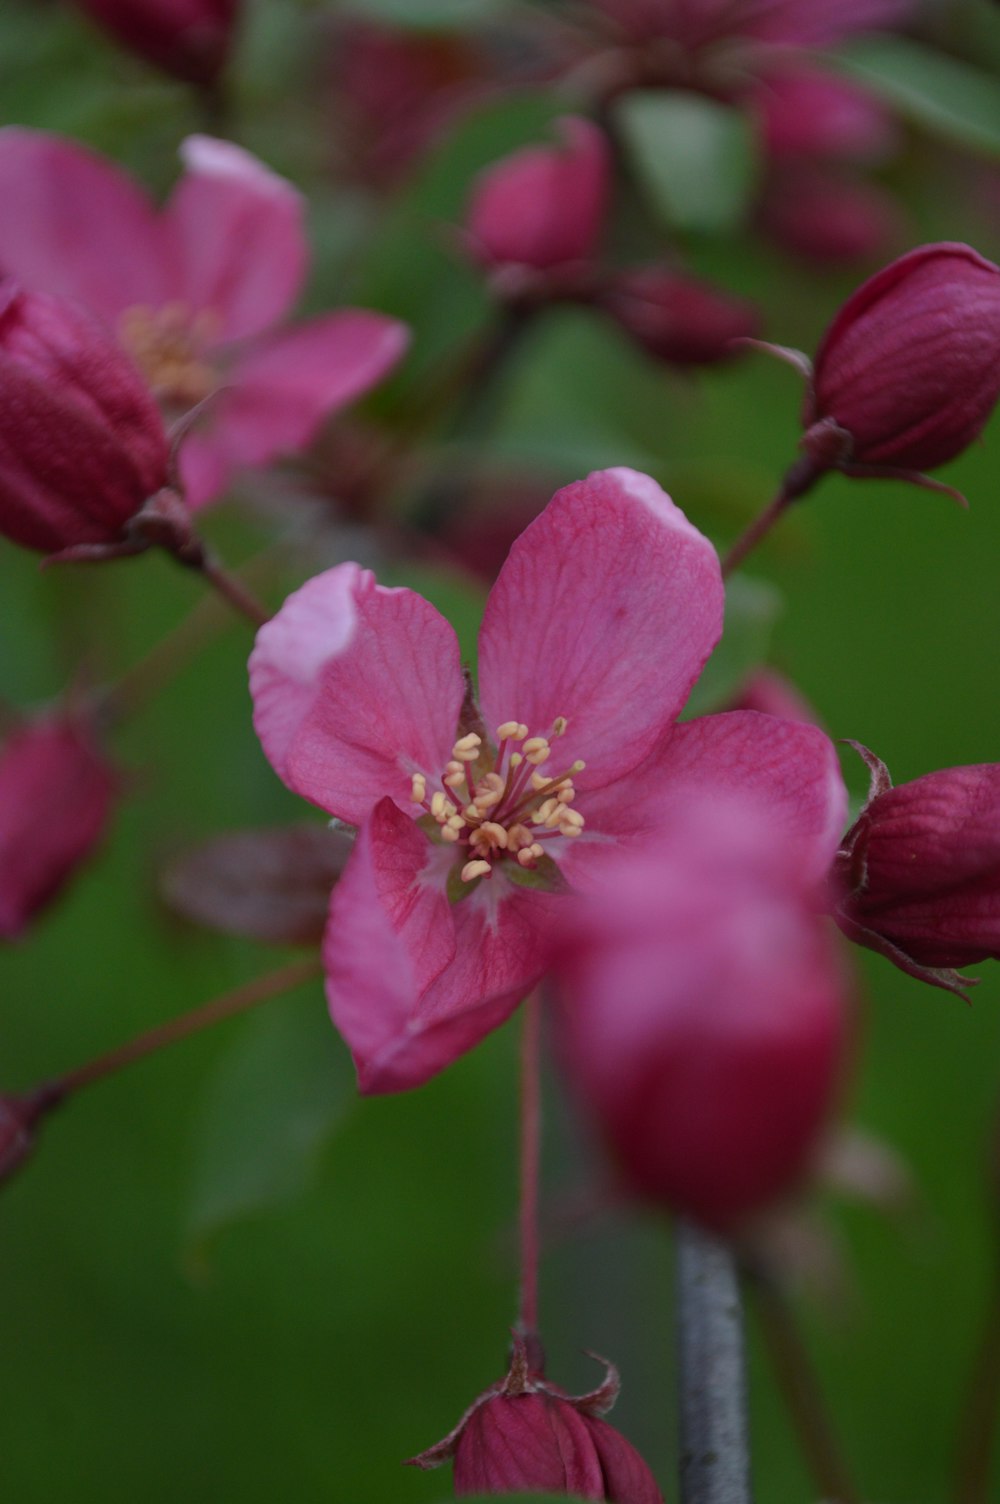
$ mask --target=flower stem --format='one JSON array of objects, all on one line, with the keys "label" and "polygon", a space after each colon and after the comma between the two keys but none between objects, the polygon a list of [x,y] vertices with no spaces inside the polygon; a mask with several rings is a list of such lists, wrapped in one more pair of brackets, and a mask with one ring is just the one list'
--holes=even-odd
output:
[{"label": "flower stem", "polygon": [[33,1118],[49,1111],[77,1092],[168,1046],[284,993],[321,974],[322,966],[318,956],[298,960],[240,986],[187,1013],[178,1016],[145,1032],[74,1069],[41,1085],[20,1098]]},{"label": "flower stem", "polygon": [[957,1504],[990,1504],[995,1497],[991,1484],[1000,1410],[1000,1247],[994,1254],[991,1290],[967,1384],[957,1450],[954,1497]]},{"label": "flower stem", "polygon": [[207,552],[194,566],[215,591],[257,628],[271,620],[271,615],[238,578],[232,573],[213,555]]},{"label": "flower stem", "polygon": [[680,1404],[680,1504],[751,1504],[750,1467],[741,1299],[734,1256],[726,1244],[682,1219],[677,1223],[676,1276]]},{"label": "flower stem", "polygon": [[524,1004],[521,1041],[520,1160],[520,1205],[519,1228],[521,1278],[518,1331],[530,1348],[537,1339],[538,1305],[539,1232],[538,1227],[541,1123],[540,1049],[541,1045],[540,996],[534,992]]},{"label": "flower stem", "polygon": [[787,472],[776,495],[731,547],[722,560],[722,573],[724,578],[730,575],[771,530],[792,503],[806,494],[824,472],[810,455],[804,454]]},{"label": "flower stem", "polygon": [[779,1281],[758,1266],[748,1262],[743,1264],[743,1271],[750,1285],[763,1336],[777,1380],[817,1491],[828,1504],[860,1504],[860,1495],[848,1471],[831,1424],[820,1385],[792,1308]]}]

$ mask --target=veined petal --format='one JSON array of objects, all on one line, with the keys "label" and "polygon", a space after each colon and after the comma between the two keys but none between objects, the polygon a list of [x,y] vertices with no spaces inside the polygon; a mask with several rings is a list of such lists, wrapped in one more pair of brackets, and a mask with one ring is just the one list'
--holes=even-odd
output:
[{"label": "veined petal", "polygon": [[733,711],[699,718],[676,726],[629,777],[588,795],[585,807],[586,831],[560,859],[560,866],[572,882],[589,887],[597,878],[601,857],[620,843],[651,838],[669,817],[671,809],[681,807],[695,794],[711,799],[732,796],[756,809],[798,854],[803,881],[819,882],[828,872],[846,822],[847,797],[833,743],[819,728],[754,711]]},{"label": "veined petal", "polygon": [[299,295],[308,268],[309,252],[304,229],[304,202],[298,190],[247,151],[227,141],[198,135],[187,138],[180,149],[185,169],[164,210],[162,229],[173,246],[179,269],[181,299],[194,311],[208,310],[217,318],[217,342],[241,339],[262,332],[284,316]]},{"label": "veined petal", "polygon": [[331,1017],[351,1049],[363,1088],[380,1058],[409,1034],[419,996],[455,955],[455,938],[451,907],[446,897],[443,880],[435,881],[426,869],[437,853],[420,827],[387,798],[380,801],[359,832],[355,848],[333,893],[323,949]]},{"label": "veined petal", "polygon": [[487,603],[480,639],[481,702],[489,728],[512,718],[528,724],[530,734],[545,734],[558,716],[568,720],[565,744],[567,760],[585,759],[587,769],[576,781],[578,788],[599,787],[635,768],[674,720],[722,630],[723,590],[716,551],[650,477],[622,468],[598,472],[561,490],[514,544]]},{"label": "veined petal", "polygon": [[229,373],[227,386],[212,402],[197,430],[181,448],[181,469],[189,502],[196,509],[219,494],[232,474],[307,447],[326,418],[365,394],[394,367],[410,342],[408,327],[396,320],[364,309],[345,309],[298,325],[274,336],[254,342]]},{"label": "veined petal", "polygon": [[0,198],[5,208],[0,220],[0,271],[12,274],[32,289],[74,297],[114,326],[121,312],[133,305],[157,306],[171,296],[171,268],[154,209],[141,188],[114,163],[72,141],[38,130],[11,125],[0,131]]},{"label": "veined petal", "polygon": [[370,572],[346,563],[313,578],[289,597],[275,617],[260,630],[249,663],[255,726],[269,761],[290,788],[348,823],[360,824],[379,800],[387,795],[415,814],[410,798],[411,773],[419,770],[436,777],[447,760],[455,738],[464,691],[458,645],[453,629],[428,602],[411,590],[379,587]]},{"label": "veined petal", "polygon": [[451,909],[455,948],[454,957],[423,992],[404,1021],[401,1015],[394,1037],[386,1038],[380,1052],[358,1063],[360,1090],[371,1094],[398,1091],[423,1084],[501,1025],[543,976],[549,958],[548,939],[554,908],[561,901],[549,894],[515,887],[496,877]]}]

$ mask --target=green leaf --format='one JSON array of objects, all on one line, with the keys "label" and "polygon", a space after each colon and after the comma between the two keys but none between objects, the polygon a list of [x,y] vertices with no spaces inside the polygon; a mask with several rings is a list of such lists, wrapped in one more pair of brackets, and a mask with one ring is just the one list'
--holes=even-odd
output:
[{"label": "green leaf", "polygon": [[[504,1498],[519,1500],[521,1504],[586,1504],[580,1496],[571,1496],[564,1494],[555,1495],[547,1494],[546,1495],[517,1493],[505,1493]],[[484,1499],[497,1497],[494,1495],[478,1495],[467,1497]],[[451,1499],[446,1500],[442,1499],[438,1504],[454,1504]]]},{"label": "green leaf", "polygon": [[878,38],[856,43],[842,52],[825,59],[879,94],[914,124],[944,140],[991,157],[1000,157],[1000,81],[966,63],[902,38]]},{"label": "green leaf", "polygon": [[690,92],[657,90],[629,93],[620,100],[615,110],[633,165],[649,194],[653,206],[672,229],[716,233],[730,229],[741,221],[757,177],[757,159],[750,121],[734,109]]},{"label": "green leaf", "polygon": [[727,583],[725,623],[723,636],[702,673],[685,708],[685,718],[721,710],[739,692],[749,675],[766,660],[772,631],[782,609],[782,596],[772,585],[737,574]]},{"label": "green leaf", "polygon": [[188,1227],[196,1263],[208,1243],[223,1227],[241,1218],[291,1201],[307,1188],[321,1152],[354,1099],[350,1071],[325,1012],[314,995],[307,999],[278,999],[247,1021],[235,1046],[225,1055],[209,1083],[196,1138],[199,1148]]}]

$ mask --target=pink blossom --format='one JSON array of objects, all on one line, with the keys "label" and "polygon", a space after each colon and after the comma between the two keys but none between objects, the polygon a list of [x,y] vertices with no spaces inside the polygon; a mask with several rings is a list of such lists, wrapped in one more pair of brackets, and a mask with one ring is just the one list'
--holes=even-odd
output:
[{"label": "pink blossom", "polygon": [[628,1191],[726,1233],[794,1186],[802,1174],[829,1115],[844,1051],[845,1017],[840,976],[831,951],[831,935],[817,912],[816,878],[755,798],[715,797],[672,810],[655,847],[617,858],[604,891],[569,908],[558,967],[561,999],[559,1038],[570,1082],[607,1143]]},{"label": "pink blossom", "polygon": [[594,254],[604,225],[610,194],[610,154],[603,132],[581,117],[566,117],[558,122],[560,145],[520,149],[481,172],[474,183],[465,220],[465,237],[469,254],[486,267],[506,271],[508,279],[514,269],[546,275],[546,284],[576,277]]},{"label": "pink blossom", "polygon": [[165,71],[185,81],[201,85],[211,85],[216,81],[228,57],[241,0],[76,0],[78,7],[109,32],[124,46]]},{"label": "pink blossom", "polygon": [[759,78],[750,102],[758,118],[763,147],[775,159],[828,159],[864,164],[884,162],[898,144],[899,133],[891,114],[880,101],[858,84],[811,65],[785,64]]},{"label": "pink blossom", "polygon": [[754,305],[702,280],[658,264],[624,269],[612,275],[600,297],[600,305],[639,346],[654,358],[676,366],[692,366],[716,363],[740,352],[734,341],[758,333],[759,316]]},{"label": "pink blossom", "polygon": [[832,746],[818,730],[743,711],[673,724],[721,631],[723,594],[716,551],[649,477],[618,468],[563,488],[514,544],[487,602],[479,640],[479,710],[466,692],[455,633],[433,607],[409,589],[386,589],[355,564],[343,564],[307,582],[260,632],[249,664],[257,731],[269,760],[288,786],[343,821],[361,826],[354,850],[334,894],[324,947],[332,1017],[353,1051],[362,1091],[381,1092],[418,1085],[504,1020],[546,971],[553,919],[564,902],[564,885],[593,890],[620,842],[640,841],[659,826],[664,798],[698,788],[758,790],[777,830],[786,829],[817,879],[827,868],[843,824],[844,793]]},{"label": "pink blossom", "polygon": [[385,376],[406,349],[407,330],[394,319],[366,310],[345,309],[292,325],[283,323],[306,278],[309,254],[303,226],[303,201],[296,189],[238,146],[203,136],[189,137],[181,148],[185,172],[161,212],[118,167],[74,143],[39,131],[12,126],[0,132],[0,192],[6,209],[0,223],[0,270],[14,273],[30,287],[73,297],[104,318],[146,375],[167,416],[174,420],[210,398],[180,450],[181,475],[189,503],[198,507],[222,494],[234,473],[306,447],[328,416],[359,397]]},{"label": "pink blossom", "polygon": [[92,855],[110,820],[119,780],[100,748],[87,721],[63,712],[29,721],[14,731],[0,750],[0,938],[11,940],[22,934],[36,914],[51,902],[78,868]]}]

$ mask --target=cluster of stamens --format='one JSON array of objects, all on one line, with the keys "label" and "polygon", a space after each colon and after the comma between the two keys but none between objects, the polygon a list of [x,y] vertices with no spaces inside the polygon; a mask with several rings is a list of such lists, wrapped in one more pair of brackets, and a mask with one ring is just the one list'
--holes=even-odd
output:
[{"label": "cluster of stamens", "polygon": [[174,302],[158,308],[136,305],[124,311],[119,322],[120,336],[160,401],[186,407],[193,406],[208,396],[219,384],[218,374],[200,352],[216,332],[217,319],[208,309],[194,315],[184,304]]},{"label": "cluster of stamens", "polygon": [[532,871],[546,852],[543,842],[557,836],[578,837],[584,828],[584,817],[572,807],[577,794],[572,780],[586,765],[578,760],[555,778],[540,771],[553,755],[550,740],[563,736],[567,725],[565,717],[557,717],[548,736],[529,735],[527,725],[513,720],[505,722],[495,730],[498,748],[494,762],[489,766],[490,751],[476,732],[465,734],[456,741],[441,777],[441,788],[429,792],[426,774],[412,774],[411,798],[436,821],[442,842],[467,848],[469,857],[460,871],[463,882],[492,875],[494,861],[508,856],[521,867]]}]

